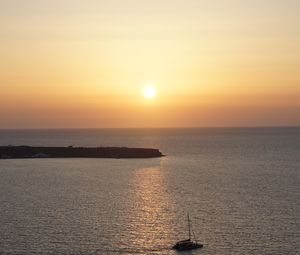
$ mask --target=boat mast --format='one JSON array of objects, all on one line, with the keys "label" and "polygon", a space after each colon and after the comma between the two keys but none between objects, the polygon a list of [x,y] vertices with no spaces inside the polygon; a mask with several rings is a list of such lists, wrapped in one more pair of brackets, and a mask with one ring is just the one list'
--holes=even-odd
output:
[{"label": "boat mast", "polygon": [[189,240],[191,240],[191,236],[190,223],[189,212],[187,216],[188,218],[188,224],[189,236]]}]

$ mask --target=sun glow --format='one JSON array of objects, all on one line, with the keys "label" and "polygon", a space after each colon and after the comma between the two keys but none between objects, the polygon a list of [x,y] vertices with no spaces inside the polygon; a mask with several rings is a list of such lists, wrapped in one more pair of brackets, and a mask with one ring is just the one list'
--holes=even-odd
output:
[{"label": "sun glow", "polygon": [[155,97],[156,95],[156,87],[155,89],[154,85],[150,84],[147,84],[144,88],[143,93],[144,97],[148,99],[151,99]]}]

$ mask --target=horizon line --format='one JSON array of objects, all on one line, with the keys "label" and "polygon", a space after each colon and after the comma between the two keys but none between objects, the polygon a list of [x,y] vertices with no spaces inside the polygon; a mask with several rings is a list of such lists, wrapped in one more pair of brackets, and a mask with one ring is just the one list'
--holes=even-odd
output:
[{"label": "horizon line", "polygon": [[255,129],[262,128],[260,129],[269,128],[300,128],[300,125],[288,125],[284,126],[284,125],[265,126],[261,125],[263,126],[183,126],[175,127],[177,126],[157,127],[38,127],[26,128],[28,127],[20,128],[0,128],[0,130],[82,130],[86,129],[85,130],[116,129],[124,129],[122,130],[129,129],[232,129],[236,128],[243,129],[247,129],[251,128]]}]

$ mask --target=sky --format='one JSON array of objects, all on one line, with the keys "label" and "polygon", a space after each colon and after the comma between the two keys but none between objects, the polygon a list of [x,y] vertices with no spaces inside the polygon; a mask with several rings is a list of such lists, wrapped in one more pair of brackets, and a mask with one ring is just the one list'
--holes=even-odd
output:
[{"label": "sky", "polygon": [[[300,126],[300,0],[294,0],[158,0],[106,0],[0,0],[0,128],[140,128],[147,127],[215,127],[238,126]],[[143,97],[143,88],[150,83],[156,88],[156,97],[148,98]]]}]

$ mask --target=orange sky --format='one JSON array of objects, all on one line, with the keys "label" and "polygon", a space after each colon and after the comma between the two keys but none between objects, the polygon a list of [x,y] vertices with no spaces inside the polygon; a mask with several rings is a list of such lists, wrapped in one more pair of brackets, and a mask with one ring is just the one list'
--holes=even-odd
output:
[{"label": "orange sky", "polygon": [[[120,0],[102,1],[56,0],[48,1],[26,0],[0,0],[0,128],[4,128],[129,127],[186,127],[209,126],[281,126],[300,125],[300,2],[295,0],[236,1],[230,0],[203,1],[199,0],[172,1]],[[143,97],[142,90],[149,80],[156,86],[157,96],[150,100]]]}]

